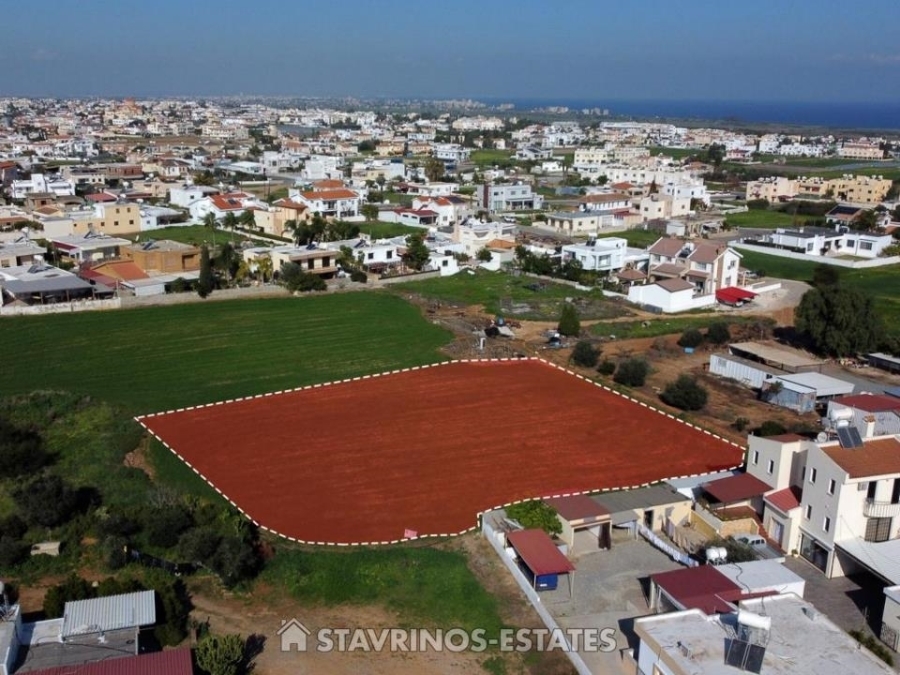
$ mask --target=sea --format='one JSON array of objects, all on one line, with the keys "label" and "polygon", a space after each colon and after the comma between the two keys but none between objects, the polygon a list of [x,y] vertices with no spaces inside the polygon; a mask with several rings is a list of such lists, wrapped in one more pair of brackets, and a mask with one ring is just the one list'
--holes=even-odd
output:
[{"label": "sea", "polygon": [[727,122],[731,127],[742,123],[765,124],[781,124],[802,127],[819,127],[850,130],[900,131],[900,102],[876,102],[843,101],[837,102],[732,101],[613,100],[561,99],[499,99],[478,99],[493,106],[505,103],[513,104],[516,110],[532,110],[555,106],[568,108],[573,111],[588,109],[608,110],[610,117],[646,120]]}]

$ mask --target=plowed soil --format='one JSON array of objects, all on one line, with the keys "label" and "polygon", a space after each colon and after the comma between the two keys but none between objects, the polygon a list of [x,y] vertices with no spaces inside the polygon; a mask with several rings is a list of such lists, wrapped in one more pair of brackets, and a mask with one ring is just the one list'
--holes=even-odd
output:
[{"label": "plowed soil", "polygon": [[724,469],[740,463],[743,451],[735,445],[536,359],[495,362],[458,362],[258,398],[145,417],[140,421],[258,523],[280,534],[315,543],[376,543],[402,539],[407,529],[422,535],[456,534],[475,525],[478,512],[510,501],[573,492],[635,486],[666,478]]}]

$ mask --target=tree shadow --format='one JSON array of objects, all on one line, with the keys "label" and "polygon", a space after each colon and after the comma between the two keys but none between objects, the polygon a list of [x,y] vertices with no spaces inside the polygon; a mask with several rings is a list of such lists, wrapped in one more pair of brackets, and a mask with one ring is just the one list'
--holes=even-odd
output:
[{"label": "tree shadow", "polygon": [[267,639],[265,635],[259,634],[251,634],[246,640],[245,644],[243,665],[245,673],[252,673],[255,668],[255,660],[264,650],[265,644]]}]

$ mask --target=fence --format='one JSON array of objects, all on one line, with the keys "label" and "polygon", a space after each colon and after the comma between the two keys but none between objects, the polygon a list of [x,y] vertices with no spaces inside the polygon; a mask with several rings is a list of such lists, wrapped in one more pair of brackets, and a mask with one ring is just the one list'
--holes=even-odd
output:
[{"label": "fence", "polygon": [[378,279],[377,284],[380,285],[387,285],[406,282],[410,281],[421,280],[440,277],[441,273],[438,269],[437,271],[421,272],[386,277]]},{"label": "fence", "polygon": [[20,305],[14,306],[0,307],[0,316],[13,316],[50,314],[117,309],[121,307],[121,299],[115,298],[104,300],[93,300],[75,301],[41,305],[24,306]]},{"label": "fence", "polygon": [[734,241],[731,245],[736,248],[781,257],[804,261],[812,263],[824,264],[855,269],[865,269],[892,265],[900,263],[900,256],[896,256],[863,260],[849,260],[826,256],[813,256],[808,254],[795,252],[783,249],[744,243],[743,241]]},{"label": "fence", "polygon": [[[548,629],[552,632],[561,630],[560,626],[550,614],[529,581],[515,562],[507,554],[499,540],[500,533],[489,524],[487,516],[482,516],[482,532],[525,595]],[[581,657],[571,646],[567,645],[566,653],[579,675],[591,675],[592,672]]]}]

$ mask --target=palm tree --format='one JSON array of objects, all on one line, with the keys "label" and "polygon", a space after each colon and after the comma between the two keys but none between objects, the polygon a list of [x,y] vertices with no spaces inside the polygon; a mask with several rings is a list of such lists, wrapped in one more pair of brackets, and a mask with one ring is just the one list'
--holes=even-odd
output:
[{"label": "palm tree", "polygon": [[251,230],[256,227],[255,216],[255,211],[251,209],[247,209],[240,215],[239,220],[240,224],[246,228]]},{"label": "palm tree", "polygon": [[273,265],[271,258],[267,255],[258,257],[256,261],[257,266],[257,270],[261,278],[263,283],[266,283],[267,279],[272,277]]},{"label": "palm tree", "polygon": [[234,238],[235,228],[238,223],[238,219],[233,212],[228,212],[225,216],[223,220],[223,226],[227,229],[231,229],[231,238],[233,244]]},{"label": "palm tree", "polygon": [[213,247],[215,247],[215,232],[217,225],[217,221],[214,213],[210,212],[203,218],[203,226],[209,229],[212,233]]}]

